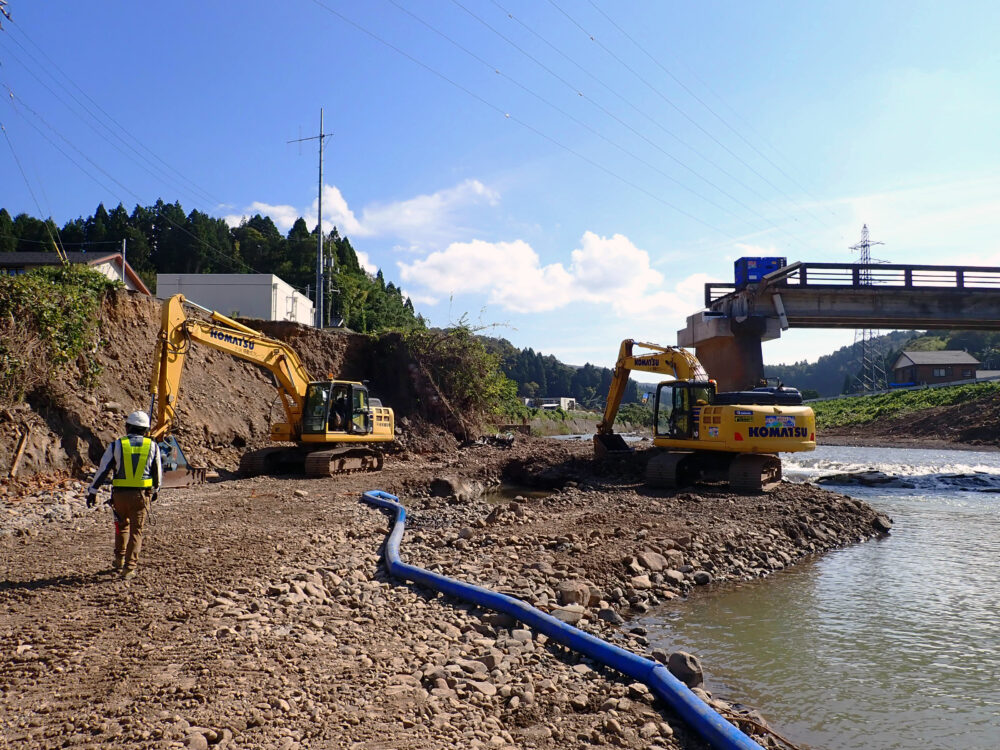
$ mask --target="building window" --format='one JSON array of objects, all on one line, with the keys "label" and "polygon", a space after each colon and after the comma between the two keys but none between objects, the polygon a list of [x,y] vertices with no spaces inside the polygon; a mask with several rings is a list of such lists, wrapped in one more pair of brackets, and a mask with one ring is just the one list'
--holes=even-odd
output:
[{"label": "building window", "polygon": [[972,371],[970,370],[963,370],[962,373],[962,377],[965,378],[972,378],[974,375]]},{"label": "building window", "polygon": [[944,377],[950,374],[950,368],[933,368],[933,377]]}]

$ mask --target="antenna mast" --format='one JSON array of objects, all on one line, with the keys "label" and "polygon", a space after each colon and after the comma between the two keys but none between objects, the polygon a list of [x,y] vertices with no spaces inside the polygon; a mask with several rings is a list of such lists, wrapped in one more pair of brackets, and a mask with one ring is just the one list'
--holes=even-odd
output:
[{"label": "antenna mast", "polygon": [[[881,352],[876,340],[879,334],[877,330],[869,328],[856,329],[855,342],[855,350],[859,352],[860,372],[854,384],[855,390],[863,392],[887,389],[887,379]],[[870,246],[885,244],[878,241],[871,241],[867,224],[862,229],[861,241],[849,248],[859,253],[859,284],[863,286],[874,286],[871,270]]]},{"label": "antenna mast", "polygon": [[318,211],[318,240],[316,270],[315,313],[315,325],[318,329],[324,326],[324,262],[322,216],[323,162],[323,152],[325,139],[332,136],[332,133],[324,133],[323,107],[321,109],[319,135],[291,140],[287,143],[299,142],[318,139],[319,143]]}]

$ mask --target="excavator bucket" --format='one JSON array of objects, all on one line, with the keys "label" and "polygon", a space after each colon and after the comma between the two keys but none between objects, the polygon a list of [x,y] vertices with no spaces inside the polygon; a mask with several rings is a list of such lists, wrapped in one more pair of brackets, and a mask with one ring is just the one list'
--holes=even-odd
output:
[{"label": "excavator bucket", "polygon": [[610,457],[631,454],[632,450],[622,436],[616,433],[604,434],[599,433],[594,435],[594,449],[595,459],[600,460]]},{"label": "excavator bucket", "polygon": [[169,436],[159,442],[163,472],[161,488],[183,487],[203,483],[206,478],[207,471],[205,467],[194,467],[189,464],[181,448],[173,436]]}]

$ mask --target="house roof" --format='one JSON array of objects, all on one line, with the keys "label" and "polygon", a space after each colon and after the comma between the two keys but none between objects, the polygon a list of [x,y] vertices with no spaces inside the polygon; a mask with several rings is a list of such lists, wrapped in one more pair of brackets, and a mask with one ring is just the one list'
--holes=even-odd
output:
[{"label": "house roof", "polygon": [[[954,350],[940,350],[938,351],[903,351],[897,361],[893,369],[910,364],[915,365],[936,365],[979,364],[979,360],[966,352]],[[910,363],[903,362],[904,358]]]},{"label": "house roof", "polygon": [[[58,254],[53,252],[12,252],[10,253],[0,253],[0,268],[22,268],[53,265],[59,265],[61,261]],[[93,266],[108,262],[114,263],[121,270],[123,261],[121,253],[115,252],[111,253],[74,251],[65,253],[68,262]],[[137,290],[147,295],[153,295],[129,263],[125,262],[124,274]]]}]

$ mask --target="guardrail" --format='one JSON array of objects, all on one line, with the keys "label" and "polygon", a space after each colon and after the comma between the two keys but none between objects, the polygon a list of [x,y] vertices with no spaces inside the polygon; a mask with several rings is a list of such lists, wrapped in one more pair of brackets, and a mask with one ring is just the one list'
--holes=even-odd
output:
[{"label": "guardrail", "polygon": [[[762,285],[771,286],[824,289],[837,288],[860,288],[871,287],[909,289],[979,289],[1000,292],[1000,267],[875,264],[804,263],[799,261],[765,276]],[[736,284],[711,282],[705,285],[705,306],[709,307],[718,300],[736,291]]]}]

